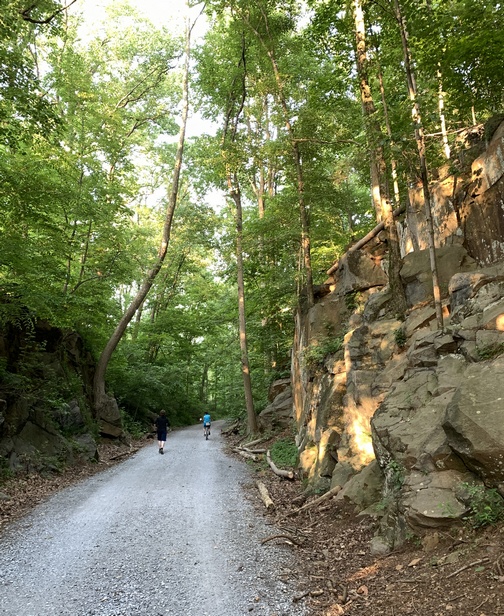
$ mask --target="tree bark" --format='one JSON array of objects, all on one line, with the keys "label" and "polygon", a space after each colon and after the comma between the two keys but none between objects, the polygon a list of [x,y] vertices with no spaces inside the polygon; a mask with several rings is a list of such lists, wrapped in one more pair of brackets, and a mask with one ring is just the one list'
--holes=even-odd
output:
[{"label": "tree bark", "polygon": [[394,0],[394,5],[396,17],[400,30],[403,52],[403,56],[410,100],[412,104],[412,115],[415,126],[415,136],[419,157],[422,186],[423,190],[427,225],[429,251],[433,288],[434,302],[438,329],[443,329],[443,316],[435,247],[434,227],[433,223],[428,174],[425,152],[425,140],[417,94],[416,82],[413,69],[406,25],[398,0]]},{"label": "tree bark", "polygon": [[[383,107],[386,128],[388,137],[391,145],[394,143],[388,111],[388,108],[383,80],[383,76],[380,67],[378,73],[382,103]],[[391,172],[393,184],[394,200],[394,204],[396,208],[400,206],[400,195],[397,170],[397,162],[393,155],[390,157],[391,167]]]},{"label": "tree bark", "polygon": [[244,276],[243,269],[243,250],[242,246],[243,226],[241,197],[236,176],[234,177],[234,186],[230,186],[231,192],[231,196],[235,204],[236,234],[237,279],[238,293],[239,323],[239,332],[241,356],[241,366],[243,378],[247,417],[247,432],[250,434],[256,433],[258,429],[257,417],[254,409],[248,353],[246,327],[245,298]]},{"label": "tree bark", "polygon": [[294,479],[294,471],[290,470],[279,469],[271,459],[270,451],[268,450],[266,454],[266,457],[268,464],[274,473],[278,476],[289,479]]},{"label": "tree bark", "polygon": [[361,96],[361,101],[370,152],[370,168],[372,199],[376,214],[377,222],[383,221],[388,235],[388,273],[389,283],[394,310],[401,314],[408,308],[404,289],[400,275],[402,261],[401,257],[398,233],[394,218],[392,206],[387,190],[386,163],[383,148],[380,144],[381,136],[381,130],[375,115],[376,111],[369,82],[367,64],[368,65],[364,16],[360,0],[353,0],[355,27],[357,70]]},{"label": "tree bark", "polygon": [[267,510],[271,509],[275,509],[275,505],[269,494],[267,489],[263,482],[259,481],[256,481],[256,485],[260,494],[262,500]]},{"label": "tree bark", "polygon": [[149,292],[163,264],[168,248],[175,209],[177,202],[178,192],[185,139],[185,135],[189,106],[189,78],[190,44],[191,29],[188,22],[186,26],[185,59],[183,86],[182,115],[172,181],[172,185],[166,212],[161,241],[158,251],[156,262],[150,270],[136,295],[123,315],[101,354],[95,372],[93,385],[94,407],[95,413],[99,416],[100,409],[107,406],[109,401],[105,388],[105,375],[111,357],[126,329]]},{"label": "tree bark", "polygon": [[[248,350],[246,325],[245,294],[242,239],[243,235],[243,223],[241,193],[238,175],[227,165],[226,172],[229,195],[235,205],[236,245],[238,303],[239,319],[239,336],[241,356],[241,368],[243,377],[247,419],[247,434],[255,434],[258,430],[257,416],[254,409]],[[241,78],[241,89],[238,94],[230,91],[229,107],[227,111],[223,133],[222,143],[223,153],[228,135],[232,145],[235,141],[238,128],[238,122],[243,109],[246,97],[246,72],[245,41],[242,39],[242,54],[238,65],[244,68]],[[237,109],[233,112],[237,104]]]}]

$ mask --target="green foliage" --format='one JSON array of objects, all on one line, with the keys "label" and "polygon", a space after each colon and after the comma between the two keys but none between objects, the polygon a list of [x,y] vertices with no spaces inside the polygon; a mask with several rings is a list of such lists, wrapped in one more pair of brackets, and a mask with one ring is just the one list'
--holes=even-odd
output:
[{"label": "green foliage", "polygon": [[[106,379],[125,411],[124,422],[134,431],[144,429],[151,413],[167,407],[174,425],[192,422],[206,409],[229,416],[243,415],[244,403],[237,321],[235,219],[221,191],[228,191],[226,173],[233,169],[241,187],[244,207],[243,241],[248,342],[255,408],[263,408],[271,380],[289,374],[295,311],[303,285],[298,180],[292,154],[293,143],[298,148],[303,170],[303,196],[308,213],[314,282],[325,281],[327,268],[355,240],[376,224],[369,200],[369,163],[374,150],[367,142],[356,75],[352,15],[339,0],[310,1],[309,19],[299,19],[299,3],[212,0],[205,5],[212,25],[196,50],[191,94],[201,114],[219,123],[219,134],[193,138],[188,145],[175,221],[166,262],[141,309],[115,352]],[[154,261],[166,205],[167,181],[173,167],[181,75],[174,67],[181,51],[181,39],[146,21],[124,3],[112,6],[101,31],[85,44],[79,38],[77,22],[65,12],[43,24],[60,4],[51,0],[40,0],[27,10],[42,23],[30,24],[21,18],[19,0],[0,0],[0,326],[28,329],[37,319],[80,332],[95,360]],[[503,12],[499,2],[459,0],[449,3],[400,3],[407,21],[427,142],[427,155],[432,168],[440,159],[438,96],[441,88],[452,146],[456,133],[472,123],[473,109],[479,121],[503,109]],[[369,43],[369,77],[376,108],[375,116],[387,164],[396,161],[402,200],[419,175],[397,20],[375,3],[364,4]],[[76,374],[57,374],[43,362],[44,348],[20,357],[16,366],[0,365],[3,392],[39,401],[48,414],[83,388]],[[342,352],[340,332],[327,331],[324,339],[306,349],[303,357],[309,369],[318,370],[327,356]],[[378,94],[381,76],[392,136],[384,130],[385,107]],[[235,140],[223,139],[225,123],[236,117]],[[502,354],[502,345],[480,349],[481,360]],[[358,309],[359,296],[354,292],[345,297],[348,311]],[[394,334],[398,347],[405,345],[401,327]],[[273,51],[279,72],[276,78],[271,61]]]},{"label": "green foliage", "polygon": [[404,483],[405,475],[405,469],[400,463],[395,460],[390,460],[385,468],[385,473],[387,480],[387,484],[388,488],[394,492],[400,490]]},{"label": "green foliage", "polygon": [[401,350],[405,345],[407,340],[405,329],[401,327],[395,330],[394,331],[394,338],[397,345]]},{"label": "green foliage", "polygon": [[138,421],[136,421],[127,413],[123,411],[121,414],[121,419],[123,428],[125,432],[133,437],[133,438],[138,439],[142,438],[147,432],[145,425]]},{"label": "green foliage", "polygon": [[473,528],[480,528],[488,525],[492,525],[504,520],[504,500],[496,489],[489,489],[481,485],[475,485],[464,483],[460,485],[465,494],[465,498],[470,508],[470,512],[467,519]]},{"label": "green foliage", "polygon": [[352,292],[348,293],[344,296],[346,308],[350,311],[352,312],[356,311],[359,305],[359,298],[360,294],[357,290]]},{"label": "green foliage", "polygon": [[13,477],[13,473],[11,469],[9,467],[9,461],[4,457],[0,457],[0,485],[4,482]]},{"label": "green foliage", "polygon": [[297,446],[293,440],[285,438],[276,441],[270,448],[270,454],[273,461],[279,468],[294,467],[297,465],[299,457]]},{"label": "green foliage", "polygon": [[481,360],[487,360],[492,359],[504,353],[504,344],[496,344],[483,347],[479,347],[477,350],[478,355]]},{"label": "green foliage", "polygon": [[307,367],[311,370],[315,370],[322,366],[324,361],[328,356],[340,352],[343,348],[343,337],[335,337],[326,338],[320,341],[316,341],[309,345],[303,352],[303,357]]}]

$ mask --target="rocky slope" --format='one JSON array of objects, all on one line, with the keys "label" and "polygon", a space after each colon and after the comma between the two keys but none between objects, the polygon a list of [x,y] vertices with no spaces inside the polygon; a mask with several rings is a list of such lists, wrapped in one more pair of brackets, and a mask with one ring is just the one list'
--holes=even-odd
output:
[{"label": "rocky slope", "polygon": [[437,328],[429,269],[418,191],[412,190],[407,216],[400,223],[404,261],[401,273],[409,306],[405,315],[392,312],[384,264],[385,242],[380,235],[360,250],[349,251],[330,271],[326,294],[308,311],[298,311],[292,365],[293,408],[302,472],[314,490],[343,485],[339,499],[351,501],[360,511],[372,507],[381,521],[381,539],[375,541],[375,550],[389,550],[404,542],[409,533],[425,534],[429,529],[451,526],[467,514],[477,496],[504,497],[504,155],[504,124],[500,125],[487,149],[472,162],[471,176],[445,178],[434,188],[439,276],[443,297],[444,329]]}]

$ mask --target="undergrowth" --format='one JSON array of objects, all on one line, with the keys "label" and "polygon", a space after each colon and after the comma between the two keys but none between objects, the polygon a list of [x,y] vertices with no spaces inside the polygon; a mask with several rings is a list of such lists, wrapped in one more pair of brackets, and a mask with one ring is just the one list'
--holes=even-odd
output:
[{"label": "undergrowth", "polygon": [[463,482],[462,487],[466,495],[465,500],[470,508],[470,512],[465,518],[473,528],[481,528],[486,526],[495,524],[504,520],[504,500],[496,489],[490,489],[480,485],[473,485]]},{"label": "undergrowth", "polygon": [[295,467],[298,462],[298,450],[296,445],[291,439],[283,438],[278,440],[271,446],[270,453],[272,459],[275,464],[280,467]]}]

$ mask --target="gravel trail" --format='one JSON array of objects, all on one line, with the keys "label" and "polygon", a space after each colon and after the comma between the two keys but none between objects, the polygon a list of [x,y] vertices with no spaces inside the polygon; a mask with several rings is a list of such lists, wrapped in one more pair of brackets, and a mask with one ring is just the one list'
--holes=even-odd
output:
[{"label": "gravel trail", "polygon": [[219,427],[215,424],[210,440],[204,441],[200,425],[169,434],[165,455],[158,455],[157,443],[145,447],[127,461],[57,494],[12,526],[0,539],[0,614],[7,616],[159,616],[302,616],[304,608],[291,602],[295,592],[292,575],[286,575],[287,582],[280,580],[281,573],[295,567],[290,547],[260,546],[260,540],[272,533],[245,498],[243,485],[252,480],[246,465],[223,454]]}]

